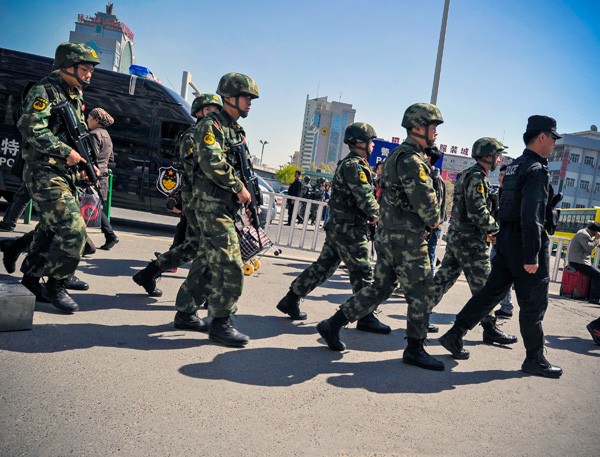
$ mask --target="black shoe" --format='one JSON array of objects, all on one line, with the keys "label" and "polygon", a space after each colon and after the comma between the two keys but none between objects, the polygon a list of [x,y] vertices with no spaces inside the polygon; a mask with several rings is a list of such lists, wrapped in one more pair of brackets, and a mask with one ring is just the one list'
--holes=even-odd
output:
[{"label": "black shoe", "polygon": [[600,304],[600,298],[591,298],[587,301],[591,304],[595,304],[596,305]]},{"label": "black shoe", "polygon": [[522,365],[522,371],[529,374],[537,376],[552,378],[558,378],[562,375],[562,371],[563,371],[560,367],[551,365],[543,355],[535,358],[526,358]]},{"label": "black shoe", "polygon": [[441,336],[438,340],[442,346],[450,352],[454,358],[460,360],[464,360],[469,359],[470,355],[469,351],[463,348],[463,344],[462,335],[451,328],[447,333]]},{"label": "black shoe", "polygon": [[344,351],[346,348],[345,344],[339,339],[339,332],[342,328],[332,325],[328,319],[322,321],[317,325],[317,329],[322,338],[324,339],[330,349],[334,351]]},{"label": "black shoe", "polygon": [[27,288],[31,292],[35,295],[37,301],[46,303],[50,303],[50,300],[47,298],[46,293],[44,286],[40,282],[40,278],[26,275],[21,279],[21,284]]},{"label": "black shoe", "polygon": [[290,290],[289,290],[287,294],[281,299],[276,308],[283,313],[288,315],[292,320],[307,320],[307,313],[300,310],[299,304],[300,296],[297,295]]},{"label": "black shoe", "polygon": [[439,331],[439,327],[433,324],[429,324],[427,330],[428,333],[438,333]]},{"label": "black shoe", "polygon": [[483,341],[487,344],[493,344],[495,343],[503,345],[513,344],[517,342],[518,338],[513,335],[509,335],[500,330],[496,323],[496,318],[487,316],[484,320],[480,321],[483,328]]},{"label": "black shoe", "polygon": [[105,244],[100,247],[99,249],[108,251],[109,250],[113,247],[120,241],[118,237],[115,236],[113,237],[106,238],[106,240]]},{"label": "black shoe", "polygon": [[5,268],[9,274],[15,273],[16,268],[16,263],[20,254],[26,249],[21,249],[18,245],[18,240],[5,239],[0,241],[0,249],[3,253],[3,263]]},{"label": "black shoe", "polygon": [[15,231],[16,225],[12,225],[3,220],[4,221],[0,221],[0,231],[9,232]]},{"label": "black shoe", "polygon": [[426,369],[437,371],[443,371],[445,367],[444,363],[436,359],[427,353],[424,348],[424,339],[407,338],[408,344],[407,348],[403,351],[403,362],[407,364],[417,366]]},{"label": "black shoe", "polygon": [[162,291],[156,287],[156,283],[157,279],[161,276],[162,270],[157,266],[156,261],[152,261],[143,269],[136,273],[133,277],[134,282],[143,287],[150,297],[162,297]]},{"label": "black shoe", "polygon": [[230,317],[224,318],[213,318],[210,325],[209,332],[209,339],[224,345],[232,347],[244,347],[249,341],[249,337],[236,330],[232,325]]},{"label": "black shoe", "polygon": [[511,312],[506,312],[500,309],[496,311],[495,311],[494,315],[495,313],[496,318],[501,319],[511,319],[513,315],[513,313]]},{"label": "black shoe", "polygon": [[59,279],[49,278],[48,282],[45,285],[45,294],[53,306],[67,313],[71,314],[79,309],[78,305],[67,292],[65,288],[66,279]]},{"label": "black shoe", "polygon": [[596,344],[600,345],[600,319],[590,322],[586,327],[592,337],[592,338]]},{"label": "black shoe", "polygon": [[185,313],[181,311],[177,311],[174,320],[174,327],[178,329],[187,330],[191,330],[200,332],[204,332],[208,331],[208,324],[207,324],[195,314],[191,314]]},{"label": "black shoe", "polygon": [[81,280],[74,275],[73,275],[67,279],[64,284],[66,289],[84,291],[89,289],[89,284]]},{"label": "black shoe", "polygon": [[383,334],[391,334],[391,327],[385,324],[381,323],[373,313],[369,313],[357,321],[357,330],[374,333]]}]

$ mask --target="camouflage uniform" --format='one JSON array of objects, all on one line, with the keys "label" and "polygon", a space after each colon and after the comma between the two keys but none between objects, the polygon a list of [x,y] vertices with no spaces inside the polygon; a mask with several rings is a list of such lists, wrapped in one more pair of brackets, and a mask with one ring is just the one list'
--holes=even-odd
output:
[{"label": "camouflage uniform", "polygon": [[72,88],[60,77],[58,72],[54,72],[29,90],[23,105],[23,114],[17,124],[24,143],[22,154],[25,164],[23,178],[31,195],[34,206],[41,218],[28,253],[20,270],[25,274],[37,278],[46,276],[60,280],[65,279],[72,275],[80,260],[86,240],[86,228],[80,212],[75,183],[77,176],[76,171],[66,165],[66,160],[73,148],[64,142],[62,136],[66,131],[62,125],[51,113],[52,108],[63,101],[68,100],[81,125],[86,125],[82,110],[83,99],[80,89]]},{"label": "camouflage uniform", "polygon": [[[236,303],[242,293],[243,283],[242,260],[238,238],[234,224],[240,206],[237,202],[237,193],[242,191],[243,185],[234,170],[235,158],[230,150],[231,146],[245,140],[245,134],[242,128],[223,110],[219,113],[211,113],[194,128],[194,154],[198,161],[200,171],[194,177],[193,195],[196,215],[200,227],[201,237],[206,249],[205,259],[210,268],[210,282],[207,286],[209,316],[221,318],[229,316],[237,310]],[[186,281],[198,284],[204,281],[190,272]]]},{"label": "camouflage uniform", "polygon": [[459,174],[455,183],[451,223],[449,229],[446,252],[441,265],[434,277],[434,285],[433,294],[434,306],[438,304],[442,297],[452,286],[463,270],[473,295],[483,287],[491,269],[486,238],[489,233],[498,232],[499,226],[489,210],[489,192],[490,186],[486,170],[477,163]]},{"label": "camouflage uniform", "polygon": [[330,216],[325,226],[326,238],[319,258],[296,278],[290,286],[291,291],[300,297],[304,297],[330,277],[340,265],[342,260],[347,267],[354,294],[372,281],[372,271],[368,256],[367,221],[378,214],[378,206],[372,191],[372,178],[368,163],[357,153],[351,152],[338,163],[332,182],[332,194],[329,202]]},{"label": "camouflage uniform", "polygon": [[347,320],[353,321],[369,313],[390,297],[398,281],[403,288],[408,305],[406,334],[409,338],[422,339],[426,337],[429,321],[432,278],[426,242],[424,237],[426,226],[433,226],[439,222],[440,207],[430,174],[429,160],[423,148],[413,139],[409,137],[384,161],[382,174],[381,211],[380,227],[375,242],[378,257],[374,275],[374,283],[358,292],[340,307]]},{"label": "camouflage uniform", "polygon": [[194,259],[187,278],[181,286],[177,296],[175,305],[178,310],[188,314],[193,314],[205,303],[209,293],[210,273],[206,262],[204,245],[200,233],[200,228],[197,218],[195,209],[198,205],[193,196],[193,190],[194,176],[197,171],[197,158],[194,154],[194,127],[190,127],[182,136],[180,151],[180,159],[183,168],[181,194],[183,205],[183,211],[187,219],[187,225],[185,239],[183,243],[170,250],[158,257],[157,262],[162,270],[168,270]]}]

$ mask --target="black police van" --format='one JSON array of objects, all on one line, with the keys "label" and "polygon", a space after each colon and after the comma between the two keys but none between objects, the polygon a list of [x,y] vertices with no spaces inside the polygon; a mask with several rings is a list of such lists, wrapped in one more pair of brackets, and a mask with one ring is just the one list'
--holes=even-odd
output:
[{"label": "black police van", "polygon": [[[164,180],[158,181],[161,168],[161,176],[173,177],[168,170],[178,158],[178,138],[195,120],[190,114],[190,105],[175,92],[153,80],[106,70],[98,69],[93,74],[91,84],[84,91],[85,112],[89,112],[96,107],[102,107],[116,120],[108,130],[113,142],[116,166],[113,170],[113,191],[112,204],[122,208],[160,213],[169,213],[165,204],[165,195],[158,190],[157,182],[168,183],[167,190],[175,183]],[[51,72],[53,59],[31,54],[0,48],[0,195],[8,200],[20,184],[20,180],[11,174],[10,169],[21,147],[22,139],[16,125],[21,113],[22,93],[26,86],[38,81]]]}]

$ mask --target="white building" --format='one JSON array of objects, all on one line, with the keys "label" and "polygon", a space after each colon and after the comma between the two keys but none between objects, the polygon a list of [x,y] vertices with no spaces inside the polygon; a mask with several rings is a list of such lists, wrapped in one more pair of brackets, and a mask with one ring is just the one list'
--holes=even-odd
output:
[{"label": "white building", "polygon": [[312,162],[318,166],[322,163],[337,162],[342,157],[348,153],[349,149],[343,142],[344,133],[347,126],[353,123],[356,113],[351,104],[336,102],[328,102],[326,96],[313,99],[309,99],[307,94],[300,149],[299,162],[295,163],[306,170]]},{"label": "white building", "polygon": [[110,70],[128,74],[130,65],[134,64],[133,45],[134,35],[128,27],[112,14],[114,4],[108,3],[106,7],[106,13],[98,12],[93,17],[79,14],[75,26],[75,30],[70,32],[69,42],[86,44],[96,51],[101,62],[99,68]]},{"label": "white building", "polygon": [[568,134],[562,134],[562,138],[557,141],[549,162],[550,181],[556,189],[564,194],[561,206],[565,208],[585,208],[600,206],[600,134],[596,126],[592,125],[590,130]]}]

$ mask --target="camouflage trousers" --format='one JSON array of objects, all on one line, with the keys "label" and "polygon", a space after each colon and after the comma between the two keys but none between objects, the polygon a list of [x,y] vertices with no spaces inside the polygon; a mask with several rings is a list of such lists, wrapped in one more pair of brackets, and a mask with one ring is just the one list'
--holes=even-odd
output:
[{"label": "camouflage trousers", "polygon": [[244,276],[242,270],[242,260],[238,238],[234,223],[235,219],[234,212],[225,205],[210,205],[210,212],[203,210],[206,205],[200,201],[195,213],[199,226],[199,238],[198,251],[187,278],[181,286],[176,301],[177,310],[188,312],[193,312],[206,301],[208,306],[208,316],[213,317],[226,317],[236,312],[236,303],[242,293]]},{"label": "camouflage trousers", "polygon": [[326,238],[322,249],[319,258],[300,274],[291,284],[290,290],[297,295],[304,297],[332,276],[342,261],[347,266],[353,293],[355,293],[372,282],[372,270],[368,255],[367,227],[362,227],[343,225],[336,225],[326,230]]},{"label": "camouflage trousers", "polygon": [[24,274],[39,277],[47,276],[56,279],[64,279],[72,275],[76,269],[82,256],[86,238],[86,230],[85,223],[81,215],[76,190],[71,177],[61,174],[49,166],[25,164],[23,178],[32,197],[34,206],[41,220],[35,230],[28,254],[22,263],[21,270]]},{"label": "camouflage trousers", "polygon": [[433,306],[437,305],[441,300],[443,296],[455,283],[462,272],[464,273],[472,294],[477,293],[484,285],[489,275],[491,269],[487,242],[482,234],[462,233],[450,230],[445,254],[440,267],[433,278]]},{"label": "camouflage trousers", "polygon": [[182,192],[183,212],[187,220],[187,225],[185,235],[185,240],[180,244],[159,255],[156,260],[156,264],[162,271],[166,271],[174,269],[196,258],[199,251],[203,252],[199,247],[199,242],[200,238],[199,231],[199,227],[194,209],[195,203],[192,199],[192,193]]},{"label": "camouflage trousers", "polygon": [[357,320],[376,309],[378,305],[387,300],[391,295],[398,283],[402,286],[408,306],[407,313],[407,326],[406,335],[411,338],[422,339],[426,337],[431,309],[431,291],[433,280],[428,253],[427,244],[422,234],[405,231],[397,231],[393,232],[381,229],[376,236],[375,245],[377,252],[377,262],[375,267],[373,283],[359,291],[340,307],[346,318],[351,321]]},{"label": "camouflage trousers", "polygon": [[206,260],[206,253],[195,209],[196,202],[192,200],[192,197],[182,193],[184,213],[187,219],[187,226],[184,242],[158,257],[157,264],[164,270],[173,269],[193,259],[193,262],[185,281],[181,285],[177,295],[175,305],[177,310],[190,314],[194,313],[206,303],[209,294],[210,272]]}]

